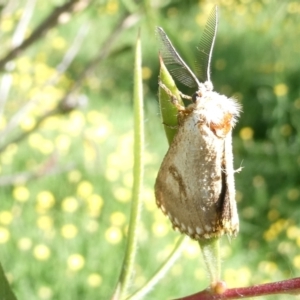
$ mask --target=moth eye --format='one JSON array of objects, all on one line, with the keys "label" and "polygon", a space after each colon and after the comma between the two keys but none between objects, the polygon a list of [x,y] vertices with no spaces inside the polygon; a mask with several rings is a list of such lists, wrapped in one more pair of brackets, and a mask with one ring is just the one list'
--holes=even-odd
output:
[{"label": "moth eye", "polygon": [[199,94],[195,93],[192,95],[192,102],[195,103],[197,99],[198,95]]}]

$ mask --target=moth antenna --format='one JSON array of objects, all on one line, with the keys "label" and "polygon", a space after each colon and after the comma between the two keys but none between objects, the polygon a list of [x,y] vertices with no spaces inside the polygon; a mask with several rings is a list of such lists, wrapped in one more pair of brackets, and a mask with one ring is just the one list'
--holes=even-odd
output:
[{"label": "moth antenna", "polygon": [[180,56],[176,50],[168,37],[164,31],[161,27],[157,27],[156,30],[157,36],[159,37],[160,47],[160,53],[163,59],[164,64],[168,67],[168,69],[171,74],[175,78],[180,82],[185,85],[192,88],[194,87],[198,87],[200,83],[199,82],[196,76],[187,65]]},{"label": "moth antenna", "polygon": [[201,39],[197,48],[199,52],[198,52],[195,71],[198,78],[203,82],[207,81],[211,82],[210,77],[210,71],[212,55],[213,50],[218,26],[218,8],[219,7],[215,6],[210,14],[203,33]]}]

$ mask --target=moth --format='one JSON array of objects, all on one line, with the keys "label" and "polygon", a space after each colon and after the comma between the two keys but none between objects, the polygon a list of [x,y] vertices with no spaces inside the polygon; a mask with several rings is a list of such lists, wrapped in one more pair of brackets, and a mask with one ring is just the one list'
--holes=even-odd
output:
[{"label": "moth", "polygon": [[224,234],[235,236],[239,229],[239,222],[235,198],[235,192],[232,144],[232,130],[237,121],[241,110],[240,104],[235,100],[219,94],[213,90],[213,86],[210,77],[210,69],[212,54],[216,36],[218,20],[218,11],[216,6],[210,15],[199,44],[195,75],[180,56],[162,28],[157,27],[157,33],[160,43],[160,54],[171,75],[180,82],[189,87],[197,89],[192,96],[182,96],[193,101],[188,107],[181,106],[176,98],[161,81],[160,86],[167,92],[178,111],[178,130],[164,158],[157,176],[155,186],[155,195],[157,205],[169,218],[174,228],[196,240],[218,237]]}]

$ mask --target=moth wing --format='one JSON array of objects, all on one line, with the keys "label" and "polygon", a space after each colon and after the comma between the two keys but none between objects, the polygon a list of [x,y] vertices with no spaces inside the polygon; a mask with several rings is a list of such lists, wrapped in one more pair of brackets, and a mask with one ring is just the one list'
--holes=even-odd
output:
[{"label": "moth wing", "polygon": [[225,143],[225,151],[224,151],[226,179],[226,189],[223,206],[222,213],[222,224],[225,232],[231,235],[236,235],[239,229],[239,222],[237,209],[235,197],[234,172],[233,165],[232,142],[232,137],[231,132],[226,136]]},{"label": "moth wing", "polygon": [[225,143],[224,138],[218,138],[210,129],[207,125],[199,123],[193,114],[190,114],[179,127],[178,132],[173,141],[164,159],[158,174],[155,186],[155,192],[157,204],[170,219],[174,226],[191,237],[197,239],[204,237],[206,238],[220,235],[222,233],[222,226],[221,217],[223,208],[224,180],[224,174],[222,177],[222,166]]}]

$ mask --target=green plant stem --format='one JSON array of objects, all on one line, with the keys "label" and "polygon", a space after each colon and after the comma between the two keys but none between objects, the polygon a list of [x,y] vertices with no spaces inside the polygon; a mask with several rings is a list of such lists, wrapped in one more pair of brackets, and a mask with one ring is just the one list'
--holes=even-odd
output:
[{"label": "green plant stem", "polygon": [[210,282],[211,286],[215,285],[216,283],[220,281],[221,266],[220,251],[220,246],[219,244],[220,238],[218,237],[219,238],[201,239],[199,242],[200,247],[202,251],[203,256],[210,279]]},{"label": "green plant stem", "polygon": [[144,139],[144,126],[143,101],[142,78],[141,63],[142,65],[141,46],[140,37],[138,36],[136,47],[134,79],[134,163],[133,174],[134,178],[131,211],[126,251],[119,282],[118,293],[117,299],[123,299],[125,298],[132,273],[134,260],[136,253],[136,248],[138,234],[137,227],[141,212],[141,206],[142,204],[140,195],[141,193],[143,173],[143,161]]},{"label": "green plant stem", "polygon": [[143,299],[144,296],[161,280],[179,257],[184,246],[186,242],[189,238],[186,236],[181,236],[177,242],[173,250],[170,254],[165,261],[153,276],[146,284],[133,294],[129,297],[125,299],[127,300],[134,300]]}]

